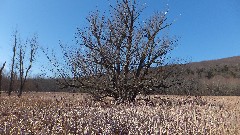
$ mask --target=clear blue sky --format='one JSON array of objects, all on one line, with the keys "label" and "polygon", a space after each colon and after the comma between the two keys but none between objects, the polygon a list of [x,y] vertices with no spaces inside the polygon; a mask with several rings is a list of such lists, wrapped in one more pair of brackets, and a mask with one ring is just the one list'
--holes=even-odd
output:
[{"label": "clear blue sky", "polygon": [[[142,18],[146,18],[151,15],[154,11],[162,11],[167,3],[170,9],[169,16],[170,21],[175,19],[177,20],[170,29],[172,35],[180,36],[179,46],[173,51],[173,56],[194,61],[208,60],[240,55],[240,0],[139,0],[140,3],[144,3],[148,6],[142,14]],[[39,43],[41,47],[58,48],[60,39],[63,43],[73,44],[74,36],[77,27],[82,28],[87,25],[85,17],[86,18],[90,11],[95,11],[97,6],[99,10],[103,11],[108,9],[108,0],[0,0],[0,64],[7,60],[9,66],[12,53],[11,51],[13,39],[11,35],[16,28],[21,34],[22,39],[29,37],[35,33],[37,33],[39,37]],[[40,67],[44,62],[44,56],[39,54],[38,59],[33,69],[35,73],[39,72]],[[109,0],[114,6],[115,0]]]}]

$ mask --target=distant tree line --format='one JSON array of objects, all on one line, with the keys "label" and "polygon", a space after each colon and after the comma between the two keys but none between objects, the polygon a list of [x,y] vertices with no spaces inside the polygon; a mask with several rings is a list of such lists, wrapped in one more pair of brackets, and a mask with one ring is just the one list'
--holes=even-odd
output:
[{"label": "distant tree line", "polygon": [[[239,85],[240,79],[239,72],[240,67],[236,66],[226,65],[219,66],[219,65],[212,66],[211,68],[189,68],[189,66],[183,65],[178,67],[176,66],[171,69],[168,69],[169,73],[173,71],[176,72],[182,71],[182,77],[178,77],[183,80],[180,85],[177,85],[172,87],[152,90],[147,94],[162,94],[185,95],[196,95],[200,96],[203,95],[210,96],[217,95],[215,96],[232,95],[239,96],[240,94],[239,87],[240,89],[240,83]],[[40,76],[36,76],[31,78],[27,78],[24,90],[26,92],[34,91],[35,92],[72,92],[72,88],[65,89],[67,88],[62,89],[61,85],[57,85],[56,79],[47,78],[43,78]],[[10,72],[6,72],[6,70],[2,70],[1,88],[1,91],[8,92],[10,80]],[[13,86],[13,92],[19,92],[15,90],[17,90],[19,86],[19,80],[15,77],[15,82]],[[170,83],[173,78],[169,78],[165,79],[166,83]],[[210,79],[207,73],[213,71],[213,75]],[[76,92],[87,92],[81,89],[76,89]],[[151,69],[153,74],[155,73],[153,69]],[[184,69],[178,69],[180,68],[186,68]]]}]

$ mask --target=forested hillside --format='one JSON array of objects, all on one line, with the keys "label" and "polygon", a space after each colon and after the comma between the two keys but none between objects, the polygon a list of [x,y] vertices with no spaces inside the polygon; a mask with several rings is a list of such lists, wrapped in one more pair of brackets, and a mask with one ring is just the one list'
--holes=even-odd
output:
[{"label": "forested hillside", "polygon": [[232,57],[221,59],[208,61],[196,62],[187,64],[187,70],[186,77],[194,80],[193,87],[195,84],[195,89],[192,93],[203,95],[240,95],[240,90],[239,92],[240,84],[240,57],[238,56],[236,57]]}]

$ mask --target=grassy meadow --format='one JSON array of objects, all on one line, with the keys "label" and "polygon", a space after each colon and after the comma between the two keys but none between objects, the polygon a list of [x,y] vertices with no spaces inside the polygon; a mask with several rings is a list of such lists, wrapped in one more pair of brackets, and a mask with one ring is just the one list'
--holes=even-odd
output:
[{"label": "grassy meadow", "polygon": [[183,134],[204,134],[235,135],[240,134],[240,97],[229,96],[204,97],[170,96],[154,95],[145,98],[139,96],[135,103],[117,105],[109,98],[107,98],[102,102],[95,101],[89,96],[85,94],[60,93],[52,93],[44,92],[38,93],[33,92],[29,93],[24,93],[21,99],[14,95],[9,97],[3,93],[0,98],[0,134],[6,135],[11,134],[167,134]]}]

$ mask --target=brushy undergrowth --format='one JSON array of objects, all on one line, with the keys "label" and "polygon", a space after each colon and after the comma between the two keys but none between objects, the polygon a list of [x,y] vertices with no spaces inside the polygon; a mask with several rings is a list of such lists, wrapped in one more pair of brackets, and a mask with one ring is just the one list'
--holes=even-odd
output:
[{"label": "brushy undergrowth", "polygon": [[96,102],[92,100],[88,96],[80,94],[58,93],[29,93],[20,98],[13,96],[9,97],[4,95],[0,96],[0,134],[222,134],[239,134],[240,129],[239,125],[240,121],[240,110],[239,97],[229,97],[224,99],[224,97],[209,97],[205,98],[180,96],[152,96],[148,99],[140,99],[134,104],[127,104],[115,105],[112,101],[100,102]]}]

